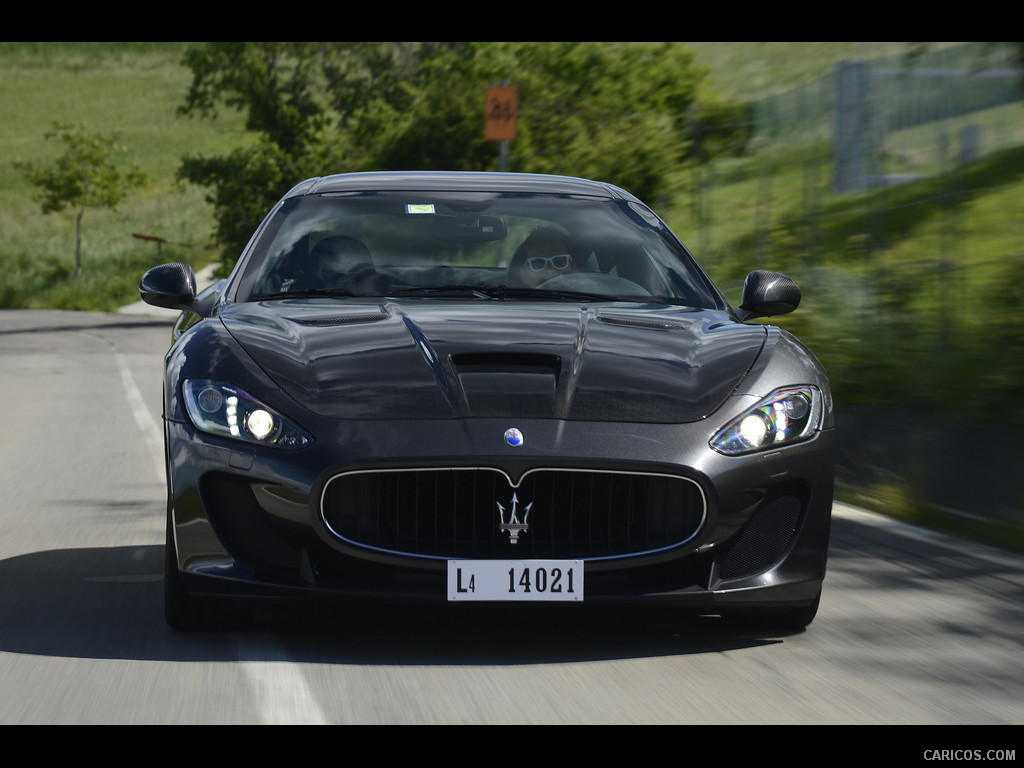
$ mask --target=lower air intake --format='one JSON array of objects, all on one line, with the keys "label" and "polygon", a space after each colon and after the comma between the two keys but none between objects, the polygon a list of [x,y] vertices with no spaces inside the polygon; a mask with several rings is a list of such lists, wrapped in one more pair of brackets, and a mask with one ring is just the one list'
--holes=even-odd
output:
[{"label": "lower air intake", "polygon": [[746,577],[766,570],[781,560],[789,549],[796,535],[804,506],[803,500],[795,494],[786,494],[770,499],[757,510],[719,561],[718,575],[722,580]]}]

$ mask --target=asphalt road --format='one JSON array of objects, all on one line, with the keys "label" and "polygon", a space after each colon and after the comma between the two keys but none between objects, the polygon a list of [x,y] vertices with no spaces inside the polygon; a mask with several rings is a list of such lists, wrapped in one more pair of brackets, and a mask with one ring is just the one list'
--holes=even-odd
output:
[{"label": "asphalt road", "polygon": [[390,611],[277,616],[243,632],[180,635],[165,628],[161,611],[164,492],[160,438],[160,370],[173,312],[159,317],[0,310],[0,724],[319,724],[1021,724],[1024,713],[1024,560],[930,534],[837,505],[830,570],[819,617],[806,632],[785,636],[751,635],[722,627],[715,620],[689,621],[666,614],[586,613],[482,611],[459,617]]}]

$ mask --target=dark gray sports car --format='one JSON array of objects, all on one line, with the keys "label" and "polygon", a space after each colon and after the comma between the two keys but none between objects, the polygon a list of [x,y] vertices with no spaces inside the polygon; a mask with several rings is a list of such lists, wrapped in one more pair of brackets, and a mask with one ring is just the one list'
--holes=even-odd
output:
[{"label": "dark gray sports car", "polygon": [[581,179],[535,175],[468,173],[364,173],[304,180],[267,215],[229,277],[199,296],[190,266],[170,263],[146,272],[139,290],[149,304],[182,309],[166,359],[165,421],[168,491],[165,603],[167,621],[176,629],[212,625],[232,606],[249,610],[266,600],[331,596],[373,600],[388,596],[440,601],[549,601],[664,605],[695,613],[753,616],[800,628],[815,616],[826,566],[833,485],[833,406],[825,373],[810,351],[783,329],[746,320],[795,310],[801,295],[793,280],[764,270],[748,276],[739,308],[730,306],[683,245],[647,206],[620,188]]}]

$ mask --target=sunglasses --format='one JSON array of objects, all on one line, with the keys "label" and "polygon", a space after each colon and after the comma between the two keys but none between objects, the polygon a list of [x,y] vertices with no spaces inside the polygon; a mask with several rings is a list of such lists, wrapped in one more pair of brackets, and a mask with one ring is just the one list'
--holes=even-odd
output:
[{"label": "sunglasses", "polygon": [[530,257],[526,262],[530,269],[537,272],[545,271],[546,269],[565,270],[569,268],[572,264],[572,257],[568,254],[559,254],[559,255],[543,257]]}]

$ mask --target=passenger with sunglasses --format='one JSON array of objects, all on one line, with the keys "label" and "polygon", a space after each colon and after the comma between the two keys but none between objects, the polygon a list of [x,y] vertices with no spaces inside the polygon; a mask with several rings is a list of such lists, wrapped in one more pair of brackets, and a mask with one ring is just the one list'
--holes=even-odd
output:
[{"label": "passenger with sunglasses", "polygon": [[543,227],[532,232],[517,250],[509,267],[510,283],[515,286],[524,287],[536,287],[548,280],[574,270],[576,266],[569,252],[566,235],[554,227]]}]

